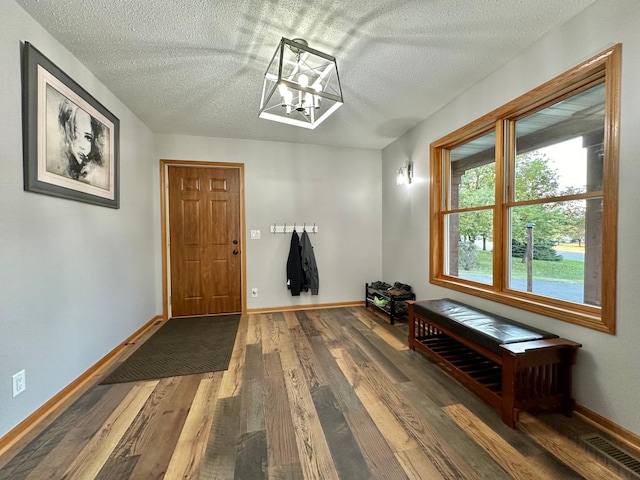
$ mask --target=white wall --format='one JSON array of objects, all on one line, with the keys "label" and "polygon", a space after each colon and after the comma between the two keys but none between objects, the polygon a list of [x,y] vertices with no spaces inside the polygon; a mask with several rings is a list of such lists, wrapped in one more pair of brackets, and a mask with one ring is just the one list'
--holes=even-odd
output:
[{"label": "white wall", "polygon": [[[65,387],[159,312],[156,308],[156,289],[154,283],[154,252],[148,248],[159,234],[154,229],[152,202],[154,185],[150,173],[153,136],[149,130],[78,61],[12,1],[2,0],[0,20],[0,176],[0,438]],[[121,120],[121,208],[116,210],[23,191],[20,41],[29,41],[75,80]],[[26,391],[16,398],[12,398],[12,374],[26,368]]]},{"label": "white wall", "polygon": [[[383,151],[383,277],[388,278],[404,277],[407,283],[413,284],[419,299],[446,297],[455,298],[554,332],[583,344],[575,371],[574,392],[577,402],[635,433],[640,435],[640,416],[637,412],[640,377],[638,373],[640,330],[640,296],[636,293],[640,282],[637,241],[640,235],[640,217],[637,213],[640,197],[638,186],[640,179],[640,112],[637,107],[640,103],[640,33],[637,22],[640,17],[640,3],[636,0],[600,0],[565,24],[534,44],[511,62],[473,87]],[[620,151],[617,335],[609,335],[434,286],[428,283],[429,201],[429,144],[434,141],[517,97],[618,42],[623,42],[621,138]],[[397,187],[393,182],[394,173],[409,157],[414,161],[417,181],[409,187]]]},{"label": "white wall", "polygon": [[[381,152],[373,150],[188,136],[156,135],[156,160],[165,159],[241,163],[245,165],[246,252],[247,272],[247,309],[364,300],[364,283],[379,279],[381,270]],[[274,223],[285,224],[317,224],[319,233],[310,235],[319,271],[320,287],[318,297],[303,292],[300,297],[292,297],[286,287],[286,266],[291,234],[269,234],[269,227]],[[154,197],[157,225],[154,230],[159,231],[159,194],[156,190]],[[250,230],[261,230],[261,240],[250,240]],[[252,298],[250,292],[253,287],[259,288],[259,297]],[[159,184],[159,167],[155,167],[155,183]],[[162,259],[157,245],[158,263]]]}]

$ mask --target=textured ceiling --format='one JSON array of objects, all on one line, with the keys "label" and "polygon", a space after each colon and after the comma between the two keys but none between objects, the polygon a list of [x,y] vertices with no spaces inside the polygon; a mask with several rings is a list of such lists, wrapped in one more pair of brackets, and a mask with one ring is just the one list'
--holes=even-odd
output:
[{"label": "textured ceiling", "polygon": [[[503,65],[534,41],[577,14],[596,0],[325,0],[319,1],[279,0],[15,0],[96,75],[120,99],[155,132],[360,147],[381,149],[475,83]],[[306,39],[312,47],[337,57],[345,105],[313,131],[257,118],[263,77],[279,41],[282,37]]]}]

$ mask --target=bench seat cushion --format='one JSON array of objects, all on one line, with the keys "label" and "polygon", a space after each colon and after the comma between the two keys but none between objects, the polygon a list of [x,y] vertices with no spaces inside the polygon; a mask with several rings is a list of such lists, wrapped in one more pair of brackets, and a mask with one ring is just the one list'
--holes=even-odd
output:
[{"label": "bench seat cushion", "polygon": [[414,312],[458,335],[500,356],[501,354],[500,345],[519,342],[555,338],[559,338],[555,334],[520,323],[501,316],[486,312],[450,299],[443,299],[419,301],[414,304]]}]

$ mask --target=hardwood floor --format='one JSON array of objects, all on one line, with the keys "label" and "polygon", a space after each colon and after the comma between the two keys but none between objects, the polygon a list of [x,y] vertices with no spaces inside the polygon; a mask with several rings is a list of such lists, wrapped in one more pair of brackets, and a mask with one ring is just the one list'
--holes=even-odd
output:
[{"label": "hardwood floor", "polygon": [[228,371],[123,384],[92,386],[71,405],[0,457],[0,480],[45,479],[117,480],[138,479],[405,479],[608,479],[636,477],[596,456],[578,441],[578,437],[595,429],[575,417],[569,419],[557,414],[522,415],[519,430],[512,430],[501,422],[499,415],[423,355],[406,348],[407,324],[390,325],[374,311],[356,307],[266,314],[243,315]]}]

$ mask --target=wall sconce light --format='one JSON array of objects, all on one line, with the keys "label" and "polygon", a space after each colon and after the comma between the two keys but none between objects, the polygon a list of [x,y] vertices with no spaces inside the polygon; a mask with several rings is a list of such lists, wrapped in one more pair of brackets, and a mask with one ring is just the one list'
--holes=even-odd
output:
[{"label": "wall sconce light", "polygon": [[411,184],[413,176],[413,164],[411,161],[407,161],[407,163],[397,171],[396,183],[399,185]]}]

